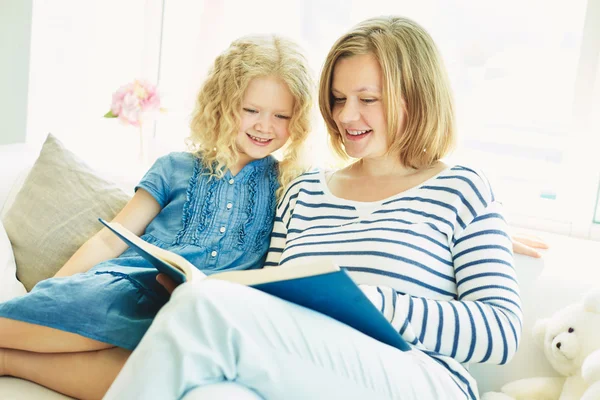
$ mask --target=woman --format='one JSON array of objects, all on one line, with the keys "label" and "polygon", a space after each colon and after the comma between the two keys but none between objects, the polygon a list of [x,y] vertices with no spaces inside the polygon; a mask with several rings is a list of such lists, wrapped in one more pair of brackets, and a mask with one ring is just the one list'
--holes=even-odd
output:
[{"label": "woman", "polygon": [[398,16],[365,20],[335,42],[327,57],[320,81],[320,106],[334,149],[340,154],[358,160],[340,171],[307,173],[291,183],[278,206],[267,265],[284,267],[328,257],[344,268],[414,349],[407,352],[398,351],[327,317],[249,288],[216,281],[187,284],[176,290],[107,394],[107,398],[178,398],[194,387],[234,380],[266,399],[348,398],[357,399],[477,399],[477,385],[462,364],[472,362],[507,363],[518,348],[522,322],[519,293],[512,262],[511,241],[501,207],[484,175],[469,167],[446,165],[440,161],[455,143],[454,112],[450,89],[442,61],[430,36],[418,24]]}]

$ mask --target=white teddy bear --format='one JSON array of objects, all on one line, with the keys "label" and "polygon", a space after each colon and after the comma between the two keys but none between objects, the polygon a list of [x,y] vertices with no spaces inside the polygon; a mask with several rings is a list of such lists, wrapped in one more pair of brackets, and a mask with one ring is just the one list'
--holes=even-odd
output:
[{"label": "white teddy bear", "polygon": [[502,393],[486,393],[481,400],[600,400],[600,291],[595,291],[585,295],[583,301],[566,307],[558,311],[549,318],[538,321],[535,325],[533,330],[534,340],[542,346],[546,357],[555,370],[565,377],[546,377],[522,379],[507,384],[502,387]]}]

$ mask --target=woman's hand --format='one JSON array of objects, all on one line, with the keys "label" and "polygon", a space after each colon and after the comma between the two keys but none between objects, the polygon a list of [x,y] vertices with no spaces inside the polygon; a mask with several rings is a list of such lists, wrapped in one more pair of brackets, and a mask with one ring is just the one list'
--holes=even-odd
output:
[{"label": "woman's hand", "polygon": [[169,293],[170,295],[178,286],[178,284],[174,281],[167,275],[162,273],[159,273],[156,277],[157,282],[161,284]]},{"label": "woman's hand", "polygon": [[529,236],[519,235],[512,235],[511,237],[513,245],[513,252],[516,254],[520,254],[536,258],[541,258],[541,253],[534,249],[548,249],[548,245],[542,240],[538,238]]}]

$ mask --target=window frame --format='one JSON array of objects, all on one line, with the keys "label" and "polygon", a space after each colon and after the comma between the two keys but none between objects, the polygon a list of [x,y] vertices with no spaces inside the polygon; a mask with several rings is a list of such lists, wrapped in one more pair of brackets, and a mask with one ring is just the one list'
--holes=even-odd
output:
[{"label": "window frame", "polygon": [[600,204],[600,163],[589,163],[595,159],[594,134],[600,126],[600,112],[593,113],[594,108],[600,111],[600,25],[596,21],[600,21],[600,0],[587,0],[580,52],[575,81],[571,122],[572,128],[566,153],[567,160],[564,165],[567,176],[574,177],[561,192],[568,198],[567,203],[571,211],[568,215],[560,216],[555,219],[547,219],[522,215],[508,215],[512,226],[552,232],[585,239],[600,240],[600,221],[596,221],[596,211]]}]

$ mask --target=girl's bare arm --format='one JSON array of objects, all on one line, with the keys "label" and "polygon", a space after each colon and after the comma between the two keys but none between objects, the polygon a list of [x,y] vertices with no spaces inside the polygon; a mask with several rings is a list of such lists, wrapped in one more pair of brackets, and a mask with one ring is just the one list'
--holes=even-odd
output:
[{"label": "girl's bare arm", "polygon": [[[128,246],[105,227],[84,243],[55,275],[55,277],[69,276],[78,273],[87,271],[100,262],[117,257],[125,251]],[[157,201],[144,189],[138,189],[133,197],[115,217],[113,221],[118,222],[133,232],[138,235],[142,235],[149,224],[158,214],[161,208]]]}]

